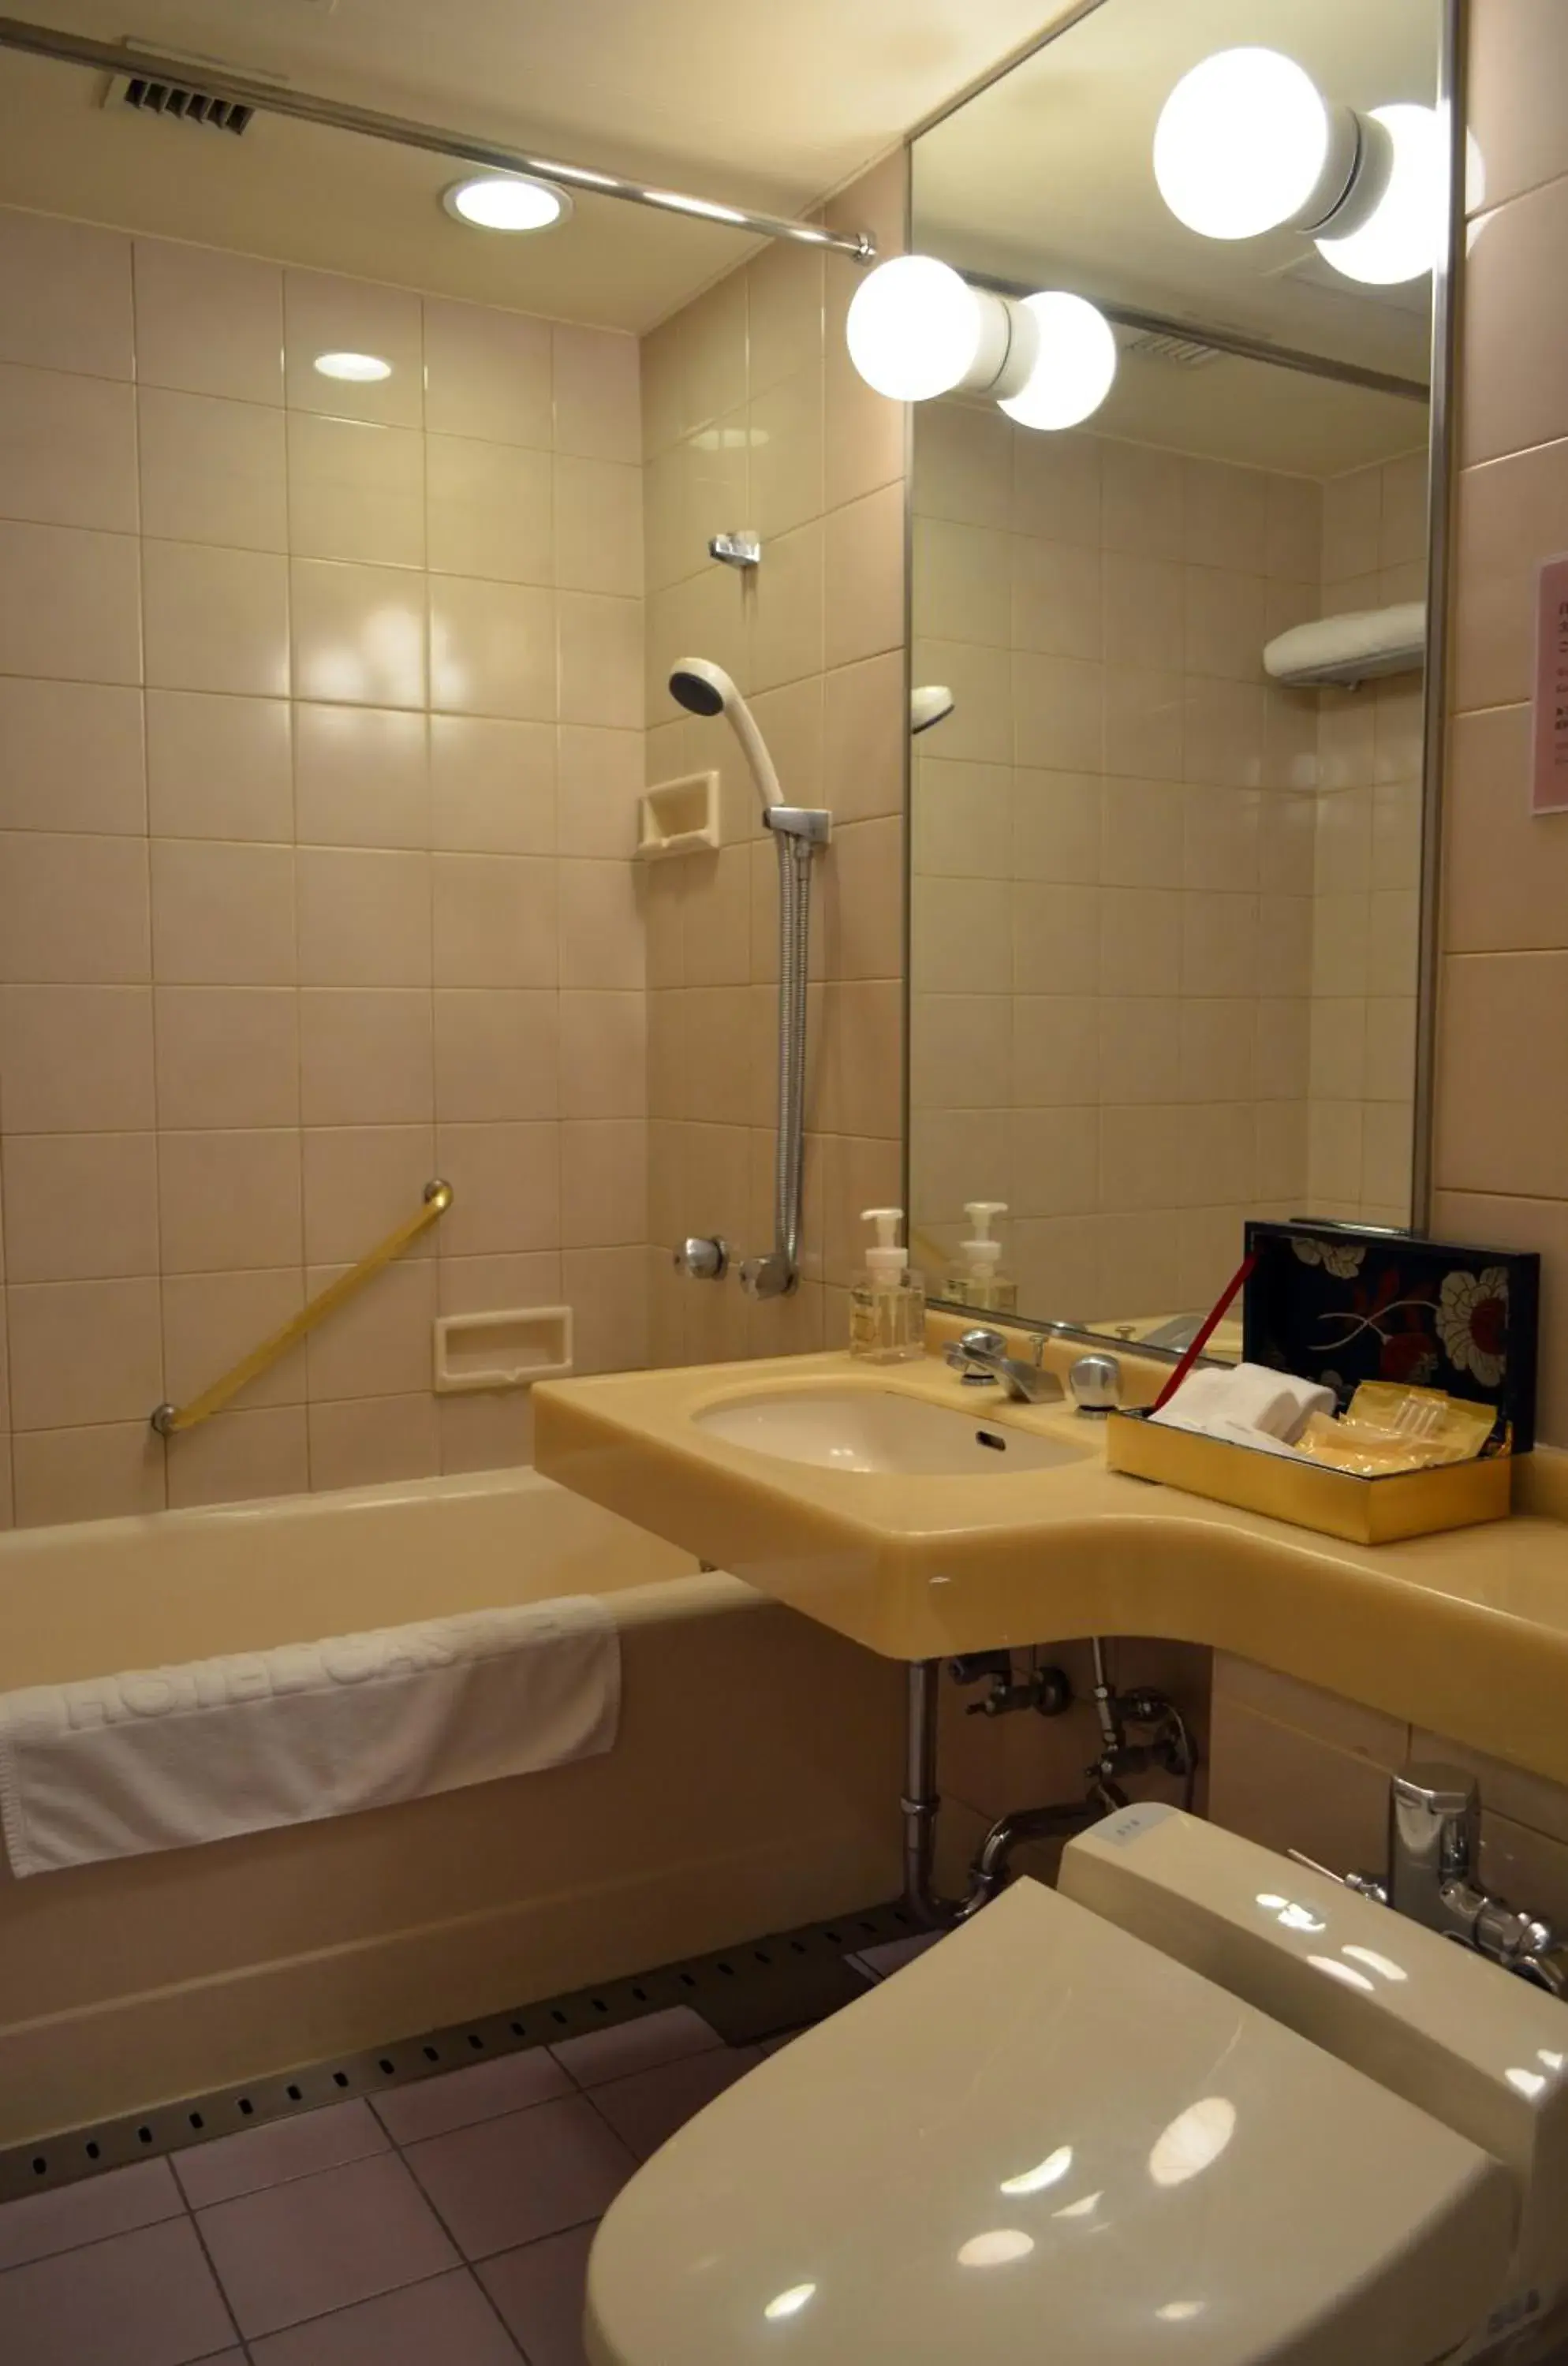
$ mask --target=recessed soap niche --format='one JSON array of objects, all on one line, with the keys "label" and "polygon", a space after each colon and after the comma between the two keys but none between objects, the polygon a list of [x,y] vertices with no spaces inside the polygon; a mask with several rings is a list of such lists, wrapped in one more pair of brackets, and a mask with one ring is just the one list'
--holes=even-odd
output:
[{"label": "recessed soap niche", "polygon": [[710,771],[685,776],[647,790],[638,800],[639,822],[638,856],[648,862],[719,847],[719,772]]},{"label": "recessed soap niche", "polygon": [[572,1309],[563,1306],[524,1310],[501,1310],[437,1318],[434,1324],[434,1390],[438,1394],[524,1388],[539,1380],[570,1375],[573,1368]]}]

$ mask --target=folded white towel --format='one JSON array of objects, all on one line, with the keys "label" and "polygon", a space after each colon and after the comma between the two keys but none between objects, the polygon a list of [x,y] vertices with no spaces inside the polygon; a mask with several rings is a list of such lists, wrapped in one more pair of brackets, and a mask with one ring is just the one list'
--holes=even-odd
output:
[{"label": "folded white towel", "polygon": [[1332,1412],[1335,1403],[1332,1391],[1270,1369],[1245,1362],[1231,1368],[1205,1367],[1193,1369],[1164,1410],[1151,1417],[1159,1423],[1232,1438],[1235,1443],[1238,1432],[1261,1432],[1266,1436],[1290,1444],[1298,1437],[1314,1411]]},{"label": "folded white towel", "polygon": [[611,1750],[617,1731],[620,1691],[619,1632],[602,1597],[575,1596],[0,1695],[0,1820],[17,1876],[348,1813],[533,1771]]}]

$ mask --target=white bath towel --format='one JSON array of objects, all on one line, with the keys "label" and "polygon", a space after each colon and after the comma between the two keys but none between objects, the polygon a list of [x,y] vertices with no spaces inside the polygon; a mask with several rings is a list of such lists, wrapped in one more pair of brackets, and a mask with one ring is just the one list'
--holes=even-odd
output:
[{"label": "white bath towel", "polygon": [[19,1876],[197,1843],[437,1794],[607,1752],[616,1738],[620,1692],[619,1633],[601,1597],[575,1596],[0,1695],[0,1816],[12,1868]]}]

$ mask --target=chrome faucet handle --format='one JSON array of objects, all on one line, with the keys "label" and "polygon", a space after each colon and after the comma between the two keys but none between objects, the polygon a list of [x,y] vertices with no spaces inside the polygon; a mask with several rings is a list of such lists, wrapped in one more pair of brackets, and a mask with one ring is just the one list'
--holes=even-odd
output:
[{"label": "chrome faucet handle", "polygon": [[798,1285],[798,1269],[784,1253],[776,1249],[764,1255],[746,1258],[739,1268],[741,1287],[748,1295],[761,1301],[766,1301],[793,1293]]},{"label": "chrome faucet handle", "polygon": [[1451,1918],[1443,1895],[1448,1884],[1468,1884],[1479,1860],[1480,1786],[1468,1769],[1438,1762],[1413,1763],[1391,1778],[1389,1803],[1388,1890],[1393,1907],[1433,1929],[1446,1928]]},{"label": "chrome faucet handle", "polygon": [[1077,1358],[1068,1371],[1068,1390],[1080,1414],[1104,1415],[1120,1405],[1121,1398],[1121,1366],[1118,1358],[1112,1355],[1093,1353]]},{"label": "chrome faucet handle", "polygon": [[1007,1341],[1003,1334],[980,1325],[966,1331],[958,1339],[949,1342],[944,1351],[944,1361],[967,1380],[996,1382],[998,1377],[993,1367],[1007,1356]]},{"label": "chrome faucet handle", "polygon": [[719,1237],[693,1237],[685,1239],[672,1256],[674,1268],[688,1279],[701,1280],[718,1280],[723,1279],[729,1263],[728,1245]]}]

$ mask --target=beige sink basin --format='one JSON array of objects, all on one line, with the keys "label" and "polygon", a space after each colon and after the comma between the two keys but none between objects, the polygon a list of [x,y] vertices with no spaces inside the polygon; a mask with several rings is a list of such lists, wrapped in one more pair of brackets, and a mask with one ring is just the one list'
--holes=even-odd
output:
[{"label": "beige sink basin", "polygon": [[991,1418],[989,1406],[969,1414],[892,1391],[861,1387],[795,1392],[749,1393],[710,1404],[693,1414],[693,1425],[709,1436],[777,1459],[848,1472],[913,1476],[1004,1476],[1083,1460],[1089,1448],[1025,1431]]}]

